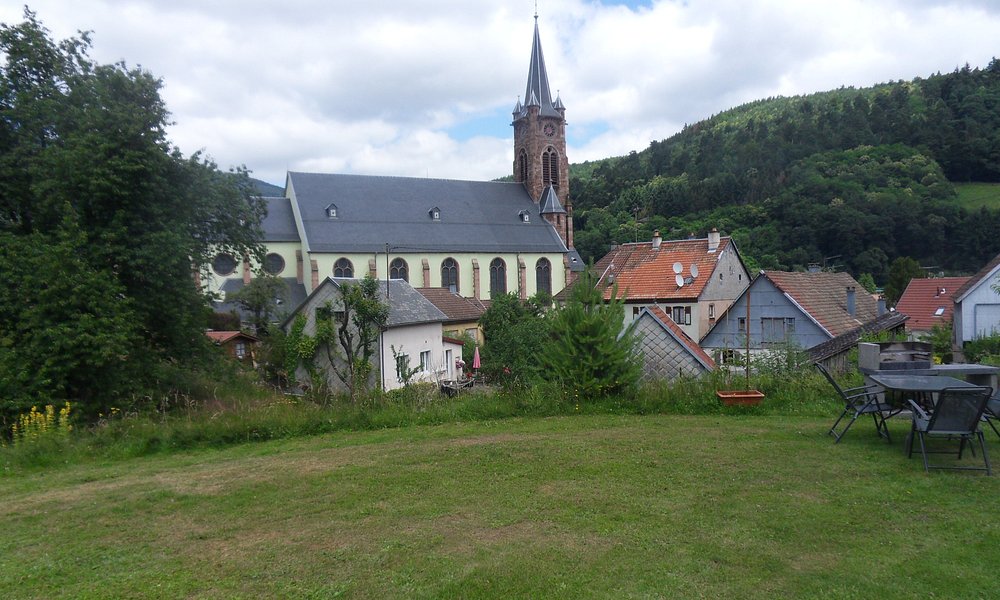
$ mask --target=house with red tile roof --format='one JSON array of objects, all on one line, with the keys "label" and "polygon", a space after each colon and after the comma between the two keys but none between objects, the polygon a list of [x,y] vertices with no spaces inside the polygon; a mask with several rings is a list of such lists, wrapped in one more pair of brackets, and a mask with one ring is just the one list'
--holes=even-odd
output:
[{"label": "house with red tile roof", "polygon": [[634,332],[639,340],[638,344],[642,354],[642,371],[641,378],[644,382],[672,380],[682,377],[696,377],[715,369],[715,363],[711,357],[675,323],[671,316],[658,307],[644,307],[634,322]]},{"label": "house with red tile roof", "polygon": [[911,337],[915,338],[927,335],[935,325],[950,325],[952,319],[956,292],[969,281],[970,277],[944,277],[940,278],[916,278],[911,280],[896,305],[895,310],[910,317],[905,326]]},{"label": "house with red tile roof", "polygon": [[252,364],[254,360],[254,349],[261,341],[254,336],[238,331],[206,331],[206,336],[216,345],[221,347],[226,354],[238,360],[249,360]]},{"label": "house with red tile roof", "polygon": [[878,318],[879,308],[875,299],[848,273],[761,271],[759,275],[701,341],[701,346],[714,355],[725,356],[729,350],[738,351],[746,346],[748,326],[751,352],[780,347],[790,343],[805,350],[857,329]]},{"label": "house with red tile roof", "polygon": [[953,347],[956,352],[960,352],[965,342],[978,338],[1000,333],[1000,294],[993,286],[1000,284],[1000,254],[993,259],[956,291],[954,295],[953,330]]},{"label": "house with red tile roof", "polygon": [[[657,231],[650,242],[623,244],[614,248],[594,265],[594,270],[605,290],[605,298],[610,299],[614,289],[624,301],[623,325],[628,325],[639,316],[644,307],[658,307],[693,340],[700,340],[716,320],[749,285],[750,275],[732,239],[713,229],[704,239],[663,240]],[[556,296],[557,301],[568,297],[568,289]]]},{"label": "house with red tile roof", "polygon": [[467,335],[480,346],[484,341],[479,324],[479,320],[488,307],[489,300],[485,301],[475,298],[466,298],[448,289],[427,287],[415,289],[439,309],[447,318],[442,324],[445,336],[457,339]]}]

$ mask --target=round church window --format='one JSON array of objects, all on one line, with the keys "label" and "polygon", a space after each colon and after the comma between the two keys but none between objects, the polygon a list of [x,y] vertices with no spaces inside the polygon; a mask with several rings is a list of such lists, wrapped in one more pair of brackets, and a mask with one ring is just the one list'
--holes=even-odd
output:
[{"label": "round church window", "polygon": [[226,276],[232,274],[236,269],[237,264],[235,259],[230,254],[220,253],[213,260],[212,266],[215,273],[221,276]]},{"label": "round church window", "polygon": [[264,270],[271,275],[278,275],[285,269],[285,261],[282,256],[276,253],[270,253],[266,255],[264,262]]}]

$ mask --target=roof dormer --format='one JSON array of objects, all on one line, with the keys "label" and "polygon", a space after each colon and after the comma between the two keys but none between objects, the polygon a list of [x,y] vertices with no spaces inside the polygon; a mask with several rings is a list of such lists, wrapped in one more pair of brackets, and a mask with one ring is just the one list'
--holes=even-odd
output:
[{"label": "roof dormer", "polygon": [[528,223],[530,222],[530,214],[528,211],[522,210],[518,212],[518,217],[521,222]]},{"label": "roof dormer", "polygon": [[436,221],[440,221],[441,216],[441,212],[439,207],[435,206],[428,211],[428,214],[431,220]]},{"label": "roof dormer", "polygon": [[331,203],[325,208],[325,212],[328,219],[337,219],[339,215],[338,214],[338,209],[335,203]]}]

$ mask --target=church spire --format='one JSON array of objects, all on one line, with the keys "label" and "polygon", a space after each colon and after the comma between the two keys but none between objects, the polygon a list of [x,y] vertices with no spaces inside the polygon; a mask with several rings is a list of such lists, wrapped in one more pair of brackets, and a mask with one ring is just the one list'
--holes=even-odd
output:
[{"label": "church spire", "polygon": [[528,107],[533,106],[539,107],[539,116],[550,117],[562,118],[559,109],[562,103],[557,106],[553,103],[550,87],[539,35],[538,22],[538,17],[536,13],[535,20],[534,35],[527,83],[524,96],[525,102],[520,113],[515,118],[526,116]]}]

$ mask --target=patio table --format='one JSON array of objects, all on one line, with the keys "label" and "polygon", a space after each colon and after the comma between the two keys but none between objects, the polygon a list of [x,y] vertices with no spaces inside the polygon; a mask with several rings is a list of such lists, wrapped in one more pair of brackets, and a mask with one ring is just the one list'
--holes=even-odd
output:
[{"label": "patio table", "polygon": [[[897,373],[879,373],[866,376],[872,381],[886,390],[886,403],[902,408],[904,399],[908,397],[929,408],[933,408],[934,395],[947,388],[978,387],[974,384],[954,377],[943,375],[920,375]],[[893,392],[891,399],[889,392]]]}]

